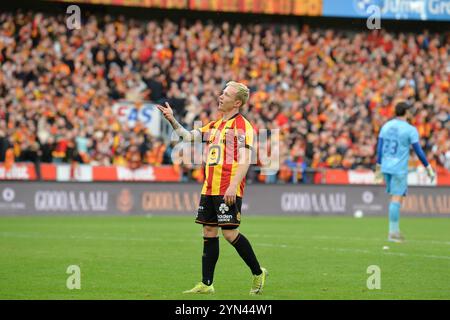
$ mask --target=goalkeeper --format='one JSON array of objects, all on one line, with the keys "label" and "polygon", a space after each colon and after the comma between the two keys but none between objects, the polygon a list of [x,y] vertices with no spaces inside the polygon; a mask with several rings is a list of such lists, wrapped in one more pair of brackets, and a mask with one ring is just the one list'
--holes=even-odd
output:
[{"label": "goalkeeper", "polygon": [[377,160],[375,178],[377,183],[381,183],[383,179],[383,174],[386,184],[386,192],[391,195],[391,199],[389,207],[389,232],[388,241],[395,242],[401,242],[405,239],[400,232],[399,225],[400,210],[402,200],[407,194],[408,161],[410,153],[409,148],[411,144],[415,152],[426,169],[429,178],[433,181],[435,177],[435,173],[428,161],[419,143],[419,137],[417,129],[408,123],[409,113],[409,106],[406,102],[401,102],[396,105],[395,110],[396,117],[384,124],[380,131],[377,149]]}]

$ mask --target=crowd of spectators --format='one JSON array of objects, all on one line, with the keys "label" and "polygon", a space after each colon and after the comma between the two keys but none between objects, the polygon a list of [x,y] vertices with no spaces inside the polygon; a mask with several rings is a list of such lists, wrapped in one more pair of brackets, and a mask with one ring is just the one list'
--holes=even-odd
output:
[{"label": "crowd of spectators", "polygon": [[[383,123],[393,116],[393,104],[400,99],[409,101],[413,108],[412,123],[418,128],[422,145],[432,163],[450,169],[450,99],[450,33],[392,33],[382,30],[360,32],[293,25],[216,22],[206,21],[141,21],[130,18],[92,15],[86,18],[80,29],[68,30],[63,14],[59,16],[32,12],[2,12],[0,16],[0,162],[10,157],[16,161],[71,162],[107,165],[127,165],[135,169],[143,164],[161,165],[171,163],[170,147],[143,125],[129,126],[119,120],[111,107],[116,100],[164,102],[169,101],[185,125],[191,129],[195,121],[207,122],[218,117],[217,99],[226,82],[233,80],[246,83],[252,92],[249,104],[242,112],[257,129],[280,129],[280,169],[275,177],[286,182],[293,178],[292,168],[315,170],[322,168],[373,168],[378,132]],[[301,170],[294,178],[303,179]]]}]

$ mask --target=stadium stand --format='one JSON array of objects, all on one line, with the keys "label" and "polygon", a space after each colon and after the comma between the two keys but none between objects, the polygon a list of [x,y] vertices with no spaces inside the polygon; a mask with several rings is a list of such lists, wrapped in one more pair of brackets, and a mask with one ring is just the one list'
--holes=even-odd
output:
[{"label": "stadium stand", "polygon": [[[419,130],[422,146],[434,165],[450,170],[449,103],[449,46],[450,34],[424,31],[417,33],[378,31],[359,32],[282,24],[198,21],[146,20],[89,16],[80,30],[67,30],[63,16],[21,11],[0,13],[0,160],[9,166],[14,162],[31,161],[37,164],[44,163],[82,163],[96,165],[125,165],[133,169],[145,164],[156,165],[171,164],[170,152],[173,146],[165,144],[142,125],[129,128],[118,120],[111,107],[116,100],[170,102],[187,127],[192,127],[195,121],[207,122],[217,117],[215,98],[229,79],[245,82],[253,92],[245,116],[259,129],[281,128],[281,167],[274,179],[282,181],[302,180],[305,172],[322,168],[358,169],[374,167],[377,134],[382,124],[393,115],[393,104],[400,99],[410,101],[414,111],[412,122]],[[201,180],[202,174],[199,168],[183,167],[188,177]]]}]

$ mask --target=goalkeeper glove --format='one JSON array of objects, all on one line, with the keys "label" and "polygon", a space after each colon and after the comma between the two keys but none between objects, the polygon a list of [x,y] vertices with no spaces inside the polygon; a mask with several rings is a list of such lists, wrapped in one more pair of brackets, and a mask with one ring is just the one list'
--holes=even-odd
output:
[{"label": "goalkeeper glove", "polygon": [[431,181],[432,183],[434,180],[436,175],[432,167],[430,166],[432,165],[428,165],[426,168],[427,174]]},{"label": "goalkeeper glove", "polygon": [[383,181],[383,173],[381,171],[381,166],[380,164],[376,164],[375,175],[375,183],[377,184],[381,184]]}]

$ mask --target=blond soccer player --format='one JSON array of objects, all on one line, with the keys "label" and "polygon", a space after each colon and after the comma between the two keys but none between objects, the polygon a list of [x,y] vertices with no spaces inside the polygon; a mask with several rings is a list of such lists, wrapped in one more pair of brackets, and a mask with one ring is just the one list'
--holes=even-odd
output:
[{"label": "blond soccer player", "polygon": [[251,295],[261,294],[268,274],[267,270],[261,267],[249,241],[238,229],[241,221],[241,208],[245,185],[245,177],[251,163],[251,154],[253,149],[254,131],[252,125],[243,116],[240,112],[241,108],[246,105],[249,98],[249,89],[242,83],[231,81],[226,86],[219,98],[218,110],[223,114],[222,118],[211,122],[202,128],[189,131],[179,124],[174,117],[173,111],[168,103],[158,107],[178,135],[185,141],[205,141],[208,155],[205,167],[205,179],[202,190],[197,216],[195,222],[203,226],[202,280],[193,288],[183,293],[200,293],[209,294],[214,293],[213,281],[214,271],[219,255],[219,241],[218,234],[220,228],[225,239],[233,246],[252,272],[253,279],[250,291]]}]

